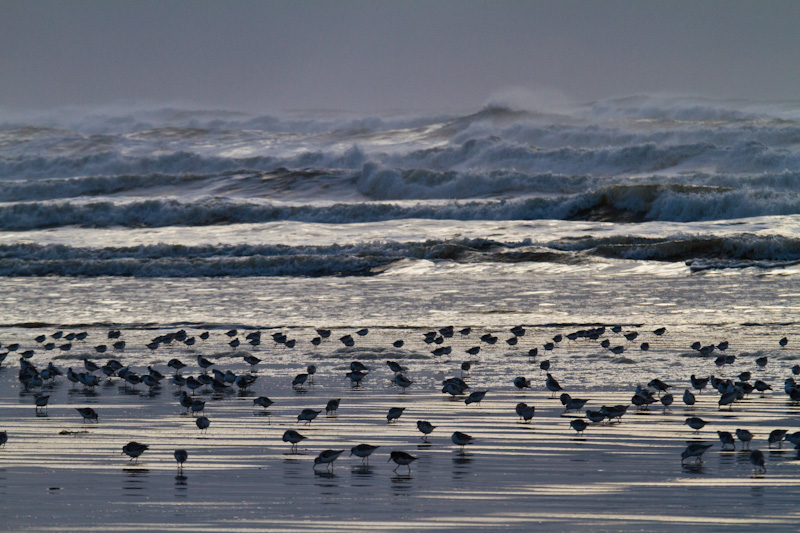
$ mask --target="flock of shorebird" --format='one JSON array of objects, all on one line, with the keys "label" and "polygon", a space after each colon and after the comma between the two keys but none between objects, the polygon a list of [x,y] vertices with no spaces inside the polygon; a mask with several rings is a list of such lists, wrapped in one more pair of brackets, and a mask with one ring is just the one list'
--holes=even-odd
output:
[{"label": "flock of shorebird", "polygon": [[[19,354],[19,381],[25,390],[35,393],[34,404],[37,412],[46,410],[50,396],[43,393],[60,376],[65,376],[73,384],[92,390],[104,379],[121,379],[125,387],[143,384],[151,389],[160,385],[165,376],[150,365],[145,373],[137,373],[114,358],[102,365],[83,357],[83,371],[77,372],[70,367],[64,372],[51,362],[40,371],[31,361],[35,353],[33,349],[21,351],[18,343],[5,345],[6,352],[0,355],[0,365],[11,352]],[[250,373],[238,374],[213,368],[216,363],[202,355],[196,355],[199,375],[184,377],[181,372],[188,366],[175,357],[166,364],[174,371],[170,383],[180,388],[179,403],[193,416],[201,433],[210,427],[211,421],[204,415],[205,401],[193,396],[198,389],[210,387],[218,395],[236,388],[247,392],[258,377],[253,374],[261,360],[249,353],[242,358],[251,368]],[[585,410],[585,418],[572,418],[569,426],[580,435],[593,424],[619,422],[631,406],[641,411],[659,403],[667,411],[675,400],[668,383],[656,378],[645,385],[638,385],[629,403]],[[696,401],[694,390],[699,394],[708,387],[719,393],[718,406],[732,409],[734,404],[755,391],[763,394],[772,388],[767,382],[753,378],[752,371],[741,371],[735,379],[690,376],[691,387],[684,390],[681,401],[690,408]],[[606,333],[622,333],[621,326],[592,328],[555,336],[541,347],[544,353],[550,352],[565,339],[598,341],[601,347],[618,356],[628,348],[624,345],[613,346]],[[471,361],[463,361],[460,376],[443,380],[441,392],[455,398],[463,398],[466,405],[481,403],[488,391],[471,391],[465,379],[471,369]],[[544,386],[554,398],[558,393],[565,412],[581,412],[589,400],[572,397],[549,372],[550,360],[539,361],[539,367],[546,375]],[[50,335],[40,335],[33,340],[45,350],[70,351],[73,342],[86,340],[88,332],[66,333],[59,331]],[[151,350],[174,344],[192,345],[210,338],[207,330],[195,337],[182,330],[156,336],[145,346]],[[423,334],[424,344],[437,346],[430,352],[435,356],[450,354],[453,348],[446,341],[457,333],[451,325]],[[689,347],[705,358],[719,352],[714,362],[721,368],[734,363],[736,356],[727,354],[728,342],[724,341],[714,345],[693,344]],[[735,448],[735,438],[748,450],[754,435],[748,429],[736,429],[735,435],[727,431],[716,431],[724,449]],[[397,362],[389,360],[385,363],[393,374],[391,382],[404,393],[414,382],[405,375],[407,369]],[[789,434],[787,430],[778,429],[771,432],[767,440],[770,448],[787,440],[800,450],[800,431]],[[695,442],[688,445],[681,454],[682,463],[690,459],[699,462],[712,443]],[[362,363],[354,360],[345,376],[358,388],[371,370]],[[327,449],[314,458],[314,469],[321,464],[331,470],[335,461],[345,450]],[[418,458],[403,451],[390,451],[388,460],[396,464],[394,471],[404,465],[411,471],[411,463]],[[317,366],[309,364],[305,372],[297,375],[292,380],[292,388],[300,389],[313,382]],[[790,375],[785,379],[784,390],[792,404],[800,404],[800,387]],[[364,462],[380,447],[363,443],[352,447],[350,452]],[[121,451],[135,461],[150,447],[132,440]],[[748,455],[756,473],[766,473],[764,453],[755,448]],[[127,346],[118,329],[106,332],[112,350],[120,352]],[[535,407],[521,402],[514,409],[522,422],[529,422],[535,417]],[[474,442],[473,436],[455,430],[450,439],[463,453],[466,446]],[[291,428],[281,437],[296,453],[297,445],[306,437]],[[85,423],[99,423],[99,414],[91,407],[76,408]],[[272,334],[272,342],[294,349],[298,342],[279,331]],[[515,347],[526,332],[524,326],[514,326],[505,342]],[[305,409],[297,416],[297,422],[311,423],[323,410]],[[437,427],[424,419],[416,422],[424,442]],[[243,343],[236,328],[225,332],[229,346],[235,349]],[[532,388],[531,379],[518,375],[510,383],[519,391]],[[310,344],[317,346],[331,337],[331,329],[318,329]],[[257,347],[261,342],[261,330],[253,330],[244,337],[244,342]],[[708,423],[693,415],[684,422],[697,433]],[[178,448],[173,454],[180,470],[188,458],[188,451]],[[253,399],[253,407],[269,408],[274,402],[264,395]],[[405,408],[393,407],[386,414],[388,424],[400,418]],[[335,415],[341,399],[330,399],[325,408],[326,415]],[[488,333],[479,337],[482,344],[492,345],[498,342],[498,336]],[[347,333],[338,339],[346,347],[355,346],[355,338]],[[766,356],[755,359],[755,370],[766,368],[769,361]],[[639,338],[639,331],[630,331],[622,334],[629,344]],[[470,356],[477,356],[483,347],[479,344],[464,351]],[[104,354],[110,349],[107,344],[94,346],[96,354]],[[7,431],[0,431],[0,446],[4,446],[9,439]],[[468,337],[473,331],[468,327],[457,331],[462,338]],[[534,359],[539,355],[539,347],[528,350],[527,356]],[[659,328],[651,332],[658,337],[664,335],[667,328]],[[355,332],[355,336],[366,336],[370,330],[363,328]],[[398,340],[392,343],[394,348],[402,348],[406,341]],[[800,364],[790,368],[793,375],[800,375]],[[781,348],[787,347],[788,340],[785,336],[778,343]],[[643,352],[650,349],[649,342],[638,345]]]}]

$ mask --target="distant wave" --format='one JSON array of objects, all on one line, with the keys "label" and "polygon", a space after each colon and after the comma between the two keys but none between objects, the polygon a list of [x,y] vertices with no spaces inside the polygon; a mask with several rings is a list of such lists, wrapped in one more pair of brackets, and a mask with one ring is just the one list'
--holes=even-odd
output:
[{"label": "distant wave", "polygon": [[325,206],[313,205],[289,205],[273,202],[214,198],[183,202],[176,199],[156,199],[137,201],[33,202],[0,204],[0,228],[8,230],[25,230],[72,225],[91,227],[125,226],[130,227],[197,226],[232,223],[255,223],[287,220],[305,222],[344,224],[415,218],[446,220],[518,220],[559,219],[634,222],[649,220],[682,222],[727,219],[772,215],[800,214],[800,194],[766,190],[734,190],[716,187],[699,187],[679,185],[622,185],[601,188],[595,191],[581,194],[531,198],[515,201],[474,201],[406,204],[377,202],[339,203]]},{"label": "distant wave", "polygon": [[579,264],[599,258],[650,261],[685,262],[693,271],[728,268],[777,268],[800,263],[800,239],[783,237],[742,234],[722,237],[694,235],[678,235],[666,238],[649,238],[630,236],[566,239],[545,243],[534,243],[529,240],[502,242],[485,239],[430,240],[421,242],[370,242],[347,245],[312,246],[266,245],[241,245],[187,246],[166,244],[126,247],[87,248],[58,245],[18,244],[0,245],[0,276],[120,276],[147,277],[350,276],[377,275],[394,263],[409,260],[445,261],[460,263],[548,263]]}]

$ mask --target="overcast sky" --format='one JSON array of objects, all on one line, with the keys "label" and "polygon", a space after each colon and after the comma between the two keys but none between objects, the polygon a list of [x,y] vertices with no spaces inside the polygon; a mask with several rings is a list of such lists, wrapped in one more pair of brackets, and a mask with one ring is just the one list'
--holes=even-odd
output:
[{"label": "overcast sky", "polygon": [[800,89],[800,1],[547,1],[286,1],[60,1],[0,0],[0,107],[43,108],[75,104],[123,103],[199,105],[266,112],[292,109],[453,111],[480,107],[496,93],[523,87],[535,94],[562,94],[573,101],[656,92],[722,98],[795,99]]}]

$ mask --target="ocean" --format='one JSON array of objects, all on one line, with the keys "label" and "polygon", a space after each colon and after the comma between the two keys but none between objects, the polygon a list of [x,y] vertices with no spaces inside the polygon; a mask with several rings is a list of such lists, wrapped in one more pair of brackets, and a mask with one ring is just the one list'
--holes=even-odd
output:
[{"label": "ocean", "polygon": [[[800,410],[782,390],[798,358],[800,295],[800,103],[643,96],[526,110],[499,103],[461,114],[389,113],[371,116],[325,111],[266,114],[179,108],[77,108],[28,113],[0,111],[0,344],[9,354],[0,368],[0,426],[10,437],[0,452],[0,490],[7,505],[3,523],[12,529],[275,530],[287,529],[458,530],[470,523],[485,529],[621,530],[794,528],[800,459],[789,443],[771,451],[765,438],[772,429],[800,430]],[[180,357],[198,375],[194,359],[201,354],[238,373],[249,373],[244,354],[261,358],[252,391],[205,392],[212,427],[202,435],[177,403],[178,387],[128,387],[116,377],[91,392],[62,379],[31,390],[18,381],[18,354],[28,348],[34,365],[83,368],[83,359],[118,359],[138,372]],[[588,408],[629,403],[636,387],[658,378],[673,384],[675,406],[628,412],[622,423],[594,425],[578,436],[559,402],[544,386],[543,359],[568,393],[592,398]],[[704,391],[693,408],[679,401],[691,374],[737,379],[746,370],[775,389],[720,411],[715,392]],[[753,476],[748,451],[722,451],[715,431],[748,426],[756,435],[752,445],[767,452],[767,474]],[[347,449],[361,441],[381,445],[369,467],[343,454],[331,473],[311,460],[324,448]],[[440,393],[444,378],[461,376],[460,364],[469,359],[471,390],[489,390],[480,408]],[[295,414],[343,397],[339,415],[298,426]],[[690,442],[714,443],[702,465],[681,465],[681,451]],[[178,330],[211,336],[190,346],[173,340],[147,349],[153,337]],[[36,336],[85,331],[86,339],[45,349]],[[400,361],[413,383],[405,393],[392,384],[386,359]],[[118,452],[130,439],[151,444],[139,466]],[[372,367],[363,385],[353,388],[345,375],[354,359]],[[313,435],[293,454],[279,436],[290,427]],[[387,462],[389,450],[405,450],[419,457],[408,472]],[[316,383],[298,392],[290,382],[311,363],[319,367]],[[73,410],[89,403],[102,413],[97,425],[84,424]],[[449,441],[454,429],[477,437],[465,455]],[[426,444],[413,423],[420,417],[442,426]],[[520,423],[513,407],[523,400],[537,407],[532,424]],[[126,348],[99,353],[112,329],[121,329]],[[260,394],[277,400],[268,417],[249,406]],[[687,416],[700,416],[712,423],[698,434],[682,424]],[[188,448],[191,459],[176,476],[173,448]],[[457,333],[430,345],[423,334],[449,326]],[[52,395],[47,414],[34,414],[33,397]],[[397,404],[409,413],[389,425],[384,412]],[[730,347],[703,356],[691,343]],[[247,346],[244,334],[262,330],[264,343]],[[517,390],[511,381],[519,375],[532,379],[531,389]],[[271,340],[278,331],[297,341],[293,348]],[[334,331],[329,339],[312,345],[320,327]],[[493,345],[479,339],[486,333],[498,337]],[[351,333],[354,347],[337,340]],[[230,347],[230,329],[242,345]]]}]

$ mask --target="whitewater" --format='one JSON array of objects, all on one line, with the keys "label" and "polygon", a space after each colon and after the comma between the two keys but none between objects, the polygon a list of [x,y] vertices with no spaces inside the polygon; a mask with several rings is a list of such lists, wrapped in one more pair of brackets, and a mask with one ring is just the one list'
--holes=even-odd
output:
[{"label": "whitewater", "polygon": [[254,115],[237,112],[174,109],[53,111],[26,115],[4,111],[0,116],[0,276],[132,276],[136,277],[382,275],[400,262],[428,260],[453,263],[592,262],[631,260],[657,265],[682,261],[688,268],[784,268],[800,261],[800,242],[796,239],[800,210],[800,106],[792,102],[766,103],[657,97],[633,97],[546,110],[517,109],[497,103],[461,116]]}]

